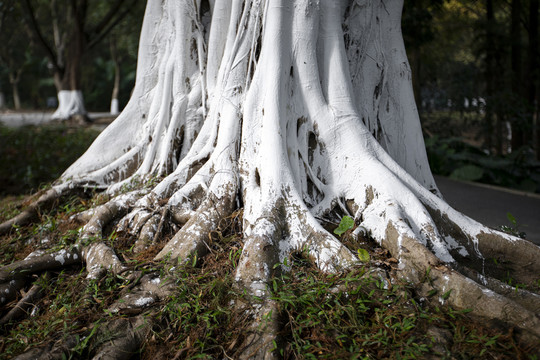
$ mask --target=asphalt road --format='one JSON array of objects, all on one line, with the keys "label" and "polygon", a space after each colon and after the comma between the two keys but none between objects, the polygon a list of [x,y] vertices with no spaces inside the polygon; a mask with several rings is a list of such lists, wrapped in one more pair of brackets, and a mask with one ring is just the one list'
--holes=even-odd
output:
[{"label": "asphalt road", "polygon": [[507,213],[511,213],[516,220],[519,231],[525,232],[528,240],[540,245],[540,195],[534,194],[481,184],[458,181],[443,177],[436,176],[435,180],[445,199],[451,206],[472,218],[492,228],[496,228],[502,225],[512,226],[507,217]]}]

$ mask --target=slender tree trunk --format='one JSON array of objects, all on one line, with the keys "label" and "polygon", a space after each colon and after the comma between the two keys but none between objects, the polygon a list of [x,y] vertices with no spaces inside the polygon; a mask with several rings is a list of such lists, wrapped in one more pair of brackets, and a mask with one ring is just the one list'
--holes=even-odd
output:
[{"label": "slender tree trunk", "polygon": [[522,108],[524,104],[524,91],[522,71],[522,55],[521,32],[521,10],[522,12],[521,0],[512,0],[511,5],[511,27],[510,31],[511,45],[511,71],[512,69],[511,84],[515,110],[510,112],[510,120],[512,132],[511,143],[512,151],[519,150],[525,143],[525,122],[522,117],[524,112]]},{"label": "slender tree trunk", "polygon": [[13,82],[12,84],[13,98],[14,104],[14,108],[15,110],[19,110],[21,109],[21,105],[18,87],[18,82]]},{"label": "slender tree trunk", "polygon": [[19,110],[21,109],[21,105],[19,93],[19,89],[18,85],[20,80],[21,70],[20,70],[15,73],[10,73],[9,76],[10,82],[12,87],[12,91],[14,104],[14,108],[15,110]]},{"label": "slender tree trunk", "polygon": [[110,112],[115,115],[119,113],[119,101],[118,99],[120,87],[120,77],[121,73],[120,60],[118,56],[116,44],[116,38],[111,37],[110,43],[111,57],[113,61],[114,65],[114,78],[112,94],[111,99],[111,103]]},{"label": "slender tree trunk", "polygon": [[495,25],[494,20],[493,0],[486,0],[486,68],[485,72],[486,90],[486,102],[487,100],[485,116],[485,135],[486,147],[492,152],[493,146],[494,130],[495,114],[493,110],[494,104],[494,92],[495,84],[494,86],[495,66],[495,50],[493,29]]},{"label": "slender tree trunk", "polygon": [[540,159],[540,129],[539,118],[538,89],[540,85],[540,63],[539,58],[540,54],[539,47],[539,0],[530,0],[529,7],[529,29],[528,34],[529,38],[528,45],[528,68],[526,80],[527,86],[527,97],[529,105],[531,109],[533,126],[533,134],[537,160]]},{"label": "slender tree trunk", "polygon": [[[84,53],[100,42],[121,20],[138,0],[114,0],[108,1],[108,10],[94,27],[88,24],[88,0],[81,0],[61,1],[53,0],[49,2],[51,12],[52,34],[52,42],[44,36],[44,32],[39,22],[35,6],[31,0],[22,0],[25,8],[29,33],[44,51],[52,67],[55,82],[58,92],[59,105],[57,111],[53,114],[53,118],[65,120],[75,115],[80,119],[87,120],[81,88],[81,69]],[[63,11],[58,11],[61,5]]]}]

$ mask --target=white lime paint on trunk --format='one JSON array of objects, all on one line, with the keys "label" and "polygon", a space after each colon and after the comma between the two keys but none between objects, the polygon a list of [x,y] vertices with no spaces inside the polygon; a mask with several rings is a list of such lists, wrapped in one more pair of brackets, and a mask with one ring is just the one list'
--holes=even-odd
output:
[{"label": "white lime paint on trunk", "polygon": [[119,114],[119,100],[115,98],[114,97],[111,101],[110,112],[112,115],[116,115]]},{"label": "white lime paint on trunk", "polygon": [[[237,196],[234,189],[240,188],[243,194],[245,235],[271,239],[274,247],[281,249],[280,260],[293,250],[306,245],[310,236],[320,239],[313,242],[321,267],[334,267],[351,260],[342,245],[322,228],[316,218],[328,216],[335,208],[348,213],[346,202],[352,201],[356,210],[352,215],[380,241],[386,237],[387,223],[394,223],[402,233],[418,239],[445,262],[455,261],[449,251],[456,247],[464,254],[464,247],[445,241],[446,234],[440,234],[426,206],[443,212],[461,225],[473,241],[477,233],[491,231],[456,213],[434,194],[438,192],[428,165],[411,86],[410,73],[400,30],[401,1],[382,3],[338,1],[212,1],[210,14],[199,14],[197,2],[149,2],[141,37],[137,81],[132,99],[115,122],[105,130],[83,157],[67,170],[62,178],[107,188],[112,194],[129,182],[154,176],[167,176],[138,205],[148,207],[158,199],[168,198],[170,206],[192,216],[210,193],[218,199]],[[258,226],[258,220],[276,216],[276,207],[280,207],[289,224],[286,232],[264,225]],[[366,199],[370,191],[375,199]]]},{"label": "white lime paint on trunk", "polygon": [[[140,42],[136,85],[131,99],[117,119],[103,132],[85,154],[64,173],[62,179],[75,186],[97,186],[115,195],[137,180],[148,183],[146,190],[128,202],[114,199],[112,208],[125,215],[119,223],[138,237],[136,249],[143,249],[157,236],[164,208],[180,229],[156,257],[184,260],[205,250],[208,233],[216,228],[218,222],[241,204],[243,209],[245,244],[236,277],[257,295],[264,295],[266,283],[276,263],[284,261],[294,251],[308,249],[320,268],[335,272],[358,261],[355,255],[321,225],[321,220],[337,222],[347,213],[400,261],[401,276],[415,282],[431,264],[442,263],[461,270],[460,259],[483,260],[491,239],[511,247],[527,247],[533,255],[540,251],[511,236],[498,233],[451,209],[440,197],[428,165],[400,27],[403,1],[217,0],[209,2],[209,8],[201,6],[202,1],[148,1]],[[94,236],[101,231],[103,216],[96,210],[86,229]],[[86,251],[87,262],[101,266],[94,251]],[[483,278],[483,268],[465,269]],[[110,266],[120,268],[117,260],[110,256]],[[514,258],[533,256],[516,251]]]},{"label": "white lime paint on trunk", "polygon": [[75,115],[86,115],[86,111],[84,105],[84,101],[82,91],[78,90],[61,90],[58,94],[58,106],[57,110],[53,114],[51,118],[61,120],[65,120]]},{"label": "white lime paint on trunk", "polygon": [[[540,338],[539,295],[528,291],[512,292],[486,269],[492,257],[511,267],[517,283],[532,283],[540,272],[540,248],[524,240],[492,230],[455,211],[441,199],[429,169],[411,85],[410,71],[399,26],[403,1],[339,0],[165,0],[148,2],[140,40],[136,85],[129,103],[113,123],[106,128],[81,158],[66,170],[59,182],[28,209],[0,226],[0,233],[37,215],[41,204],[49,203],[79,186],[104,189],[112,198],[104,204],[73,217],[84,223],[76,250],[85,261],[89,277],[98,278],[106,271],[117,273],[126,270],[120,259],[101,239],[108,224],[117,220],[116,230],[129,233],[135,253],[156,243],[165,220],[175,234],[154,258],[185,261],[203,256],[208,250],[209,234],[236,210],[243,209],[244,246],[236,271],[236,281],[257,296],[266,297],[268,281],[279,264],[296,252],[305,251],[325,271],[339,271],[359,262],[354,248],[349,248],[324,228],[321,223],[338,223],[344,215],[352,216],[362,232],[387,248],[399,263],[398,276],[417,286],[419,294],[427,295],[425,274],[431,274],[430,285],[443,293],[453,290],[445,301],[458,308],[471,308],[478,316],[495,317]],[[271,301],[252,313],[262,320],[272,308]],[[274,325],[275,333],[260,343],[262,349],[272,341],[279,328]],[[264,358],[263,350],[255,357]]]}]

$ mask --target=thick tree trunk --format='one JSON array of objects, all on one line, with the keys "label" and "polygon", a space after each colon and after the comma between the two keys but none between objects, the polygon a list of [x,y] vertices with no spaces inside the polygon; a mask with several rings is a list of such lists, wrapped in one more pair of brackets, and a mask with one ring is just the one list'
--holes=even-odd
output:
[{"label": "thick tree trunk", "polygon": [[70,62],[63,71],[57,70],[54,75],[55,81],[58,91],[58,109],[53,113],[52,118],[59,120],[66,120],[72,118],[83,121],[87,120],[87,113],[84,104],[84,100],[80,85],[81,71],[84,39],[82,38],[84,34],[76,33],[70,39],[68,49]]},{"label": "thick tree trunk", "polygon": [[[0,271],[0,283],[35,269],[60,266],[64,261],[83,258],[90,278],[100,278],[105,272],[122,273],[127,267],[101,239],[108,225],[130,234],[134,252],[143,251],[158,238],[164,221],[171,218],[171,228],[180,228],[153,259],[161,261],[194,261],[208,253],[208,234],[218,228],[220,221],[242,206],[244,243],[235,278],[237,284],[265,301],[251,307],[254,333],[239,358],[270,358],[278,327],[275,304],[269,296],[268,281],[296,251],[306,251],[319,268],[333,273],[360,262],[355,252],[326,230],[320,222],[338,222],[345,214],[354,218],[357,230],[387,248],[399,264],[396,277],[416,286],[419,296],[426,296],[434,289],[444,295],[443,302],[519,328],[520,339],[535,344],[540,337],[539,298],[535,292],[510,290],[496,278],[500,275],[488,259],[501,259],[517,283],[533,284],[540,272],[540,247],[481,225],[450,208],[440,197],[428,165],[400,27],[402,1],[383,2],[287,0],[217,0],[213,2],[171,1],[149,1],[141,34],[136,84],[131,100],[115,121],[103,131],[86,153],[64,173],[58,183],[18,216],[0,226],[0,232],[9,231],[12,225],[32,221],[47,204],[77,188],[103,189],[111,200],[75,217],[86,224],[79,232],[77,244],[64,256],[56,252],[13,264]],[[173,288],[156,295],[166,302]],[[131,304],[143,298],[130,297]]]},{"label": "thick tree trunk", "polygon": [[412,69],[412,81],[414,96],[417,104],[422,104],[421,87],[421,78],[422,62],[420,54],[420,48],[415,48],[411,53],[410,58],[410,62],[414,65],[414,69]]}]

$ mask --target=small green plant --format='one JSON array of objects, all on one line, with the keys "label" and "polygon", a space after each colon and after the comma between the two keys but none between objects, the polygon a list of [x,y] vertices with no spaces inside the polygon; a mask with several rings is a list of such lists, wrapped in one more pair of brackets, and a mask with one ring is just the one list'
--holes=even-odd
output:
[{"label": "small green plant", "polygon": [[363,262],[366,263],[370,261],[370,256],[367,250],[360,248],[357,251],[358,258]]},{"label": "small green plant", "polygon": [[507,218],[511,224],[510,226],[504,225],[503,225],[498,228],[502,231],[514,236],[521,237],[519,238],[525,239],[526,237],[526,233],[519,230],[518,223],[515,217],[509,212],[507,214]]},{"label": "small green plant", "polygon": [[335,234],[339,236],[343,235],[345,232],[353,228],[354,226],[354,219],[353,219],[349,216],[343,216],[338,227],[334,230],[334,234]]}]

